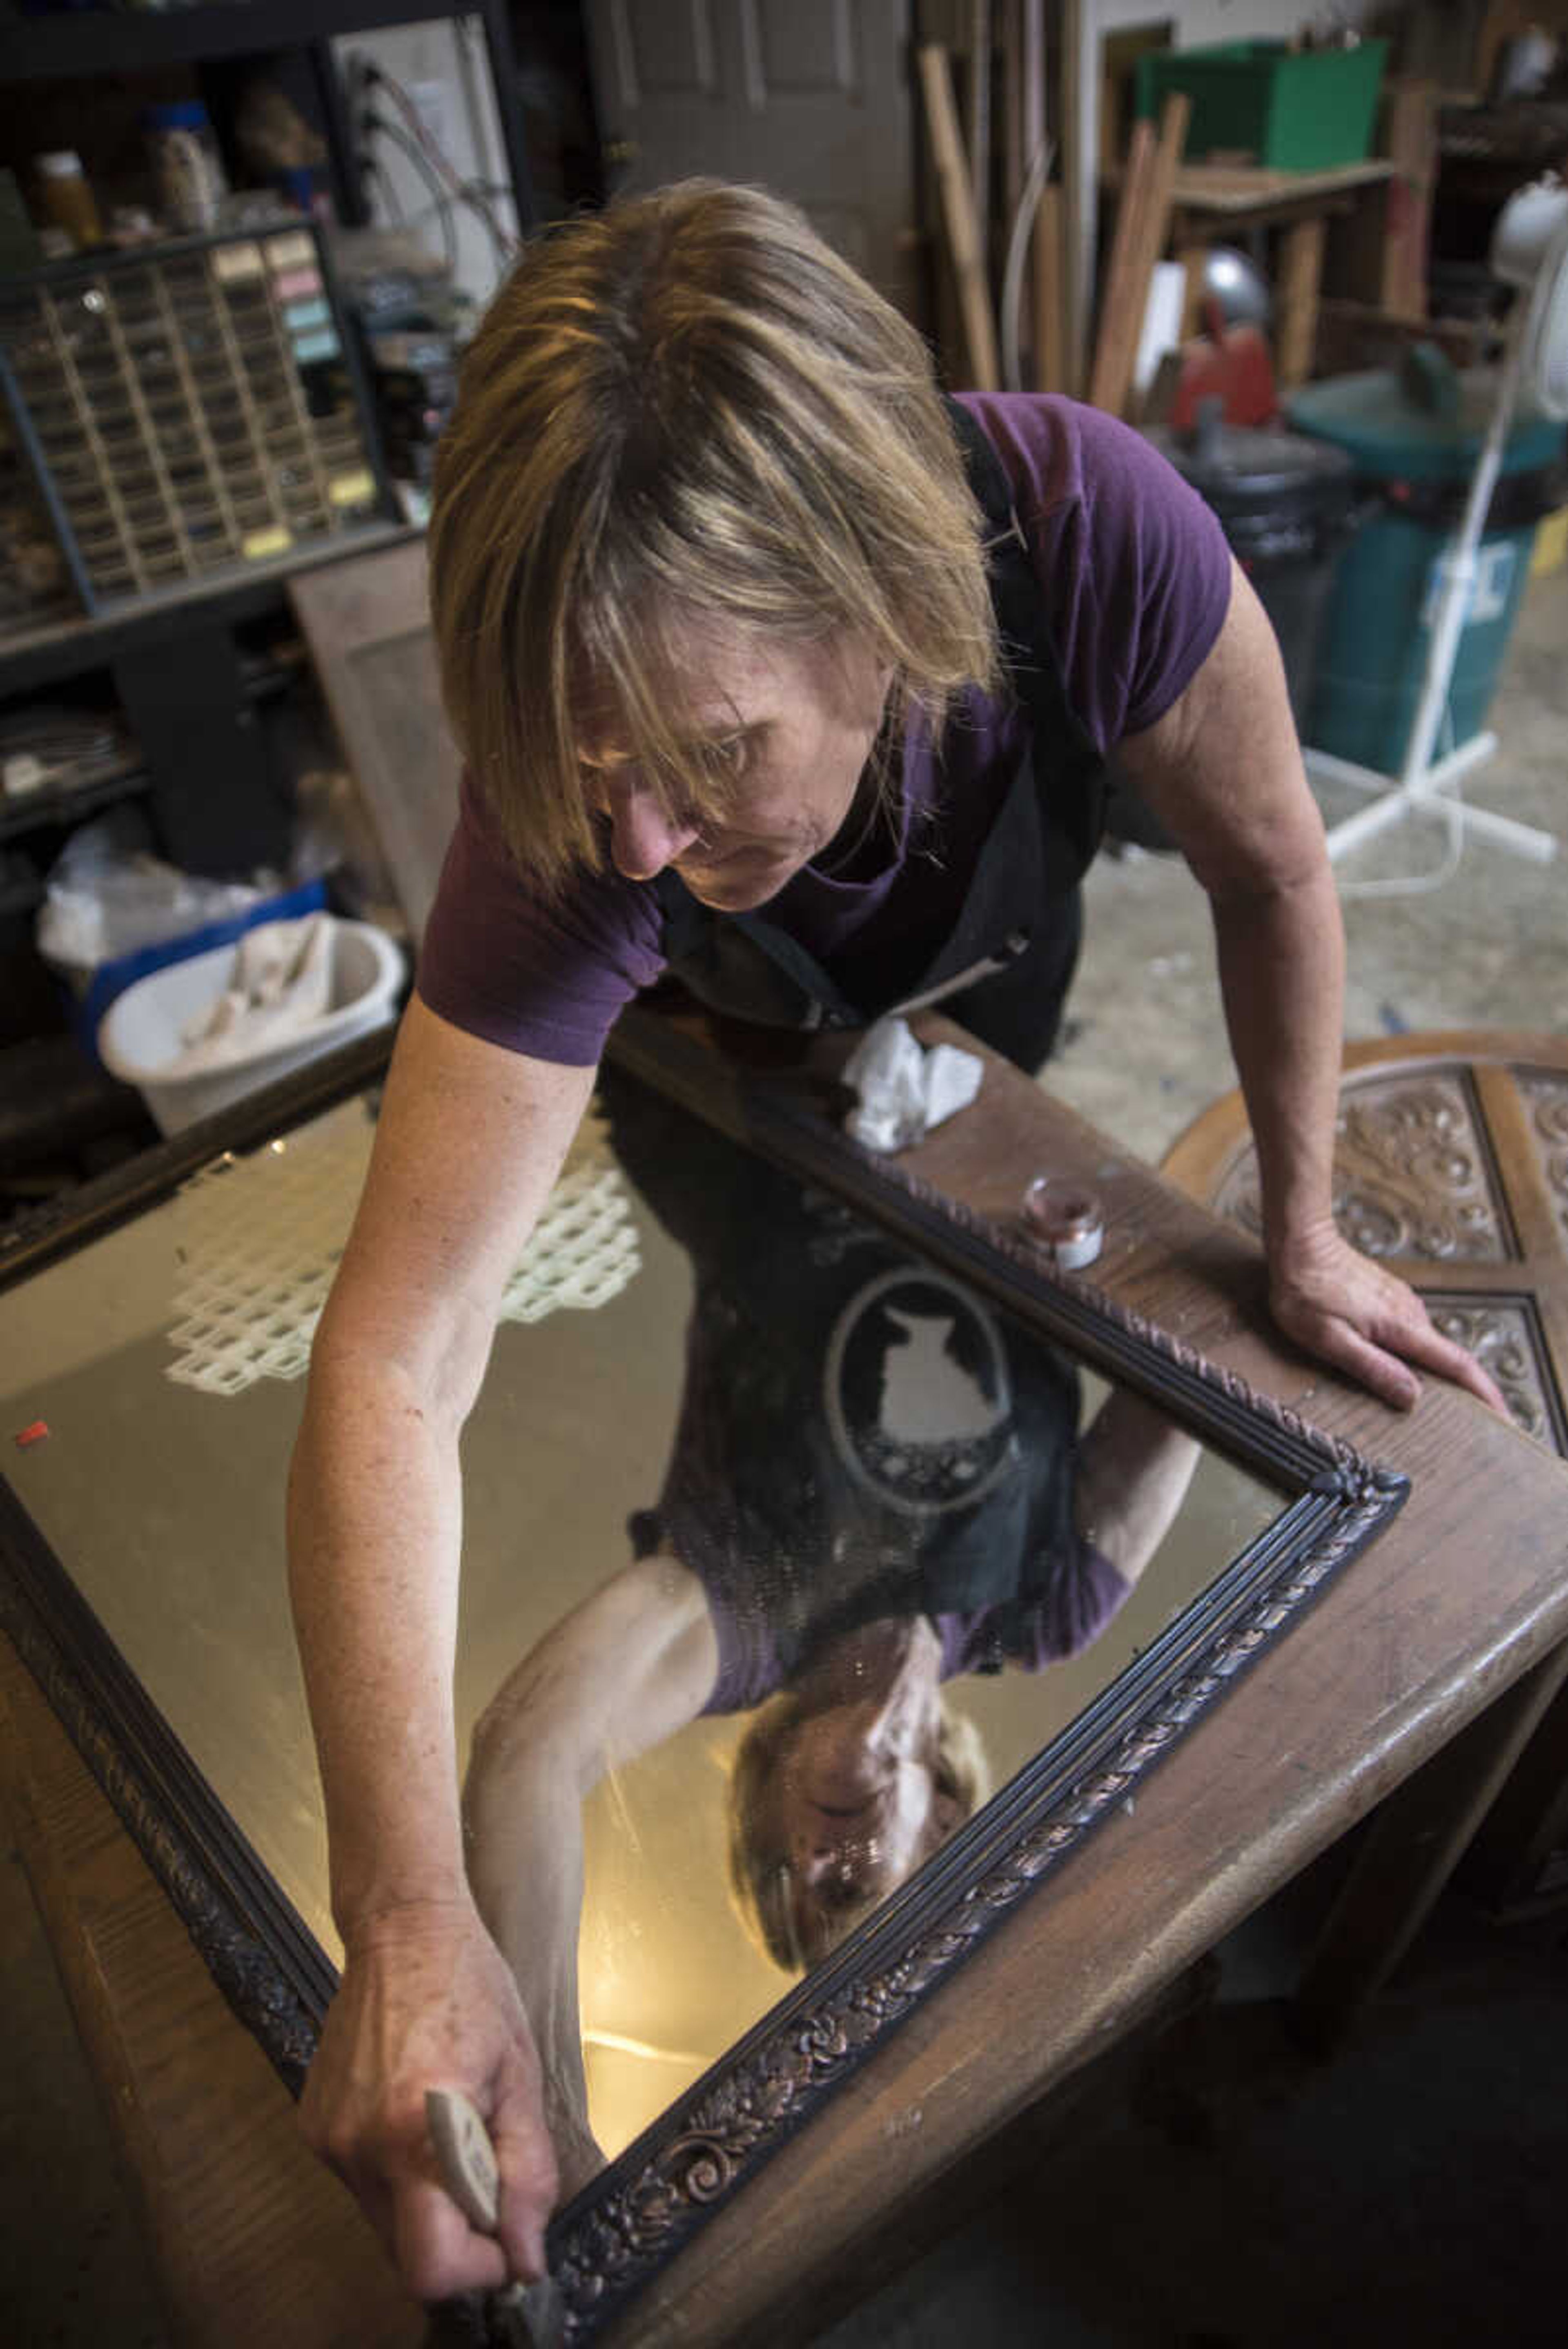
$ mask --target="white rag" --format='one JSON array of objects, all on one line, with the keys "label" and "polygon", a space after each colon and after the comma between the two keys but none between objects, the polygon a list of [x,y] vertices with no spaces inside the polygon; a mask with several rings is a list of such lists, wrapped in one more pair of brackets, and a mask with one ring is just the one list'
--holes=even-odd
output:
[{"label": "white rag", "polygon": [[161,1081],[220,1068],[276,1048],[317,1024],[330,1009],[332,966],[332,916],[318,913],[296,920],[260,924],[241,936],[227,984],[215,1001],[182,1030],[184,1050],[157,1073]]},{"label": "white rag", "polygon": [[892,1013],[872,1024],[844,1067],[843,1079],[859,1096],[845,1121],[846,1133],[870,1150],[885,1153],[909,1147],[977,1097],[984,1068],[979,1056],[944,1043],[922,1049],[904,1019]]}]

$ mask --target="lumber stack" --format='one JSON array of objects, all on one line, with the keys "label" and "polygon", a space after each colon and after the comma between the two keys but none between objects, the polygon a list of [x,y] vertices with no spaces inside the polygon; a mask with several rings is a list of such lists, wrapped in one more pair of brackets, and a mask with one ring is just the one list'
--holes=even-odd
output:
[{"label": "lumber stack", "polygon": [[1082,297],[1075,285],[1078,242],[1075,119],[1076,6],[1062,9],[1063,85],[1054,109],[1061,141],[1048,138],[1044,0],[969,0],[968,47],[960,56],[944,42],[924,42],[917,52],[919,85],[941,243],[948,268],[954,379],[976,389],[1014,388],[1078,392],[1115,413],[1127,413],[1149,285],[1168,236],[1173,188],[1190,109],[1185,96],[1169,97],[1158,127],[1137,125],[1122,181],[1090,361],[1083,362]]}]

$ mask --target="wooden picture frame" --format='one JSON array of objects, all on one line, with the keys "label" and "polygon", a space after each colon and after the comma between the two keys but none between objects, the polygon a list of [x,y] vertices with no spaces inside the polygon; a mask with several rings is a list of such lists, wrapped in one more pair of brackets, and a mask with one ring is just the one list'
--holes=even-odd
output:
[{"label": "wooden picture frame", "polygon": [[[792,1174],[828,1189],[1114,1381],[1143,1393],[1281,1495],[1280,1513],[1175,1620],[919,1872],[791,1992],[553,2220],[548,2242],[566,2342],[587,2342],[618,2314],[699,2226],[820,2109],[860,2063],[1039,1885],[1052,1878],[1183,1735],[1396,1514],[1407,1485],[1076,1277],[1057,1272],[1019,1229],[961,1206],[893,1160],[876,1159],[846,1139],[818,1076],[721,1054],[680,1021],[634,1009],[617,1029],[613,1057],[642,1080]],[[6,1484],[0,1491],[0,1619],[151,1862],[237,2014],[297,2091],[334,1984],[332,1966],[182,1748]],[[3,1237],[0,1286],[10,1286],[156,1204],[224,1150],[240,1154],[377,1082],[388,1050],[385,1035],[360,1041],[177,1138]]]}]

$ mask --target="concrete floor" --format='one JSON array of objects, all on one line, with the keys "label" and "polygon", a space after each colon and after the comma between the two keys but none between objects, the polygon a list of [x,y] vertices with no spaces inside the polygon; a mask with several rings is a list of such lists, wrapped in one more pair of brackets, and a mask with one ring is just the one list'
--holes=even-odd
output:
[{"label": "concrete floor", "polygon": [[[1532,583],[1511,644],[1507,671],[1491,716],[1501,744],[1495,761],[1466,779],[1462,790],[1476,804],[1554,833],[1563,842],[1562,858],[1547,865],[1527,864],[1472,838],[1463,843],[1458,868],[1441,886],[1396,895],[1372,893],[1439,874],[1449,859],[1449,823],[1428,815],[1411,817],[1337,864],[1347,943],[1345,1036],[1352,1040],[1438,1028],[1487,1027],[1568,1031],[1568,571]],[[1227,1047],[1205,901],[1179,859],[1135,851],[1099,857],[1086,880],[1086,946],[1070,1005],[1064,1044],[1046,1076],[1047,1087],[1128,1147],[1156,1163],[1195,1115],[1236,1082]],[[1331,827],[1366,804],[1357,793],[1324,784],[1317,794]]]},{"label": "concrete floor", "polygon": [[[1491,2310],[1516,2341],[1559,2341],[1568,2289],[1533,2313],[1523,2290],[1568,2282],[1556,2222],[1527,2191],[1497,2192],[1498,2163],[1552,2179],[1554,2209],[1564,2173],[1564,1963],[1552,1942],[1480,1934],[1463,1918],[1442,1928],[1462,1942],[1462,1961],[1419,1960],[1360,2067],[1304,2081],[1266,1995],[1284,1979],[1267,1951],[1248,2004],[1221,2007],[1188,2129],[1114,2114],[1095,2163],[1009,2199],[828,2337],[832,2349],[931,2349],[953,2341],[1078,2344],[1281,2344],[1334,2334],[1345,2349],[1479,2339]],[[150,2282],[45,1941],[13,1853],[0,1868],[0,1984],[9,2027],[0,2086],[0,2340],[25,2349],[162,2341]],[[1398,896],[1358,894],[1361,885],[1431,873],[1446,861],[1448,825],[1422,818],[1341,865],[1349,946],[1349,1037],[1467,1025],[1568,1031],[1568,864],[1536,868],[1475,843],[1439,889]],[[1052,1087],[1127,1147],[1157,1161],[1193,1115],[1232,1084],[1201,895],[1174,858],[1103,855],[1088,881],[1088,943]],[[1568,573],[1532,585],[1494,715],[1503,750],[1469,785],[1475,801],[1568,836]],[[1441,2291],[1398,2292],[1442,2248]],[[1423,2199],[1404,2194],[1413,2174],[1441,2186]],[[1324,793],[1330,821],[1359,802]]]}]

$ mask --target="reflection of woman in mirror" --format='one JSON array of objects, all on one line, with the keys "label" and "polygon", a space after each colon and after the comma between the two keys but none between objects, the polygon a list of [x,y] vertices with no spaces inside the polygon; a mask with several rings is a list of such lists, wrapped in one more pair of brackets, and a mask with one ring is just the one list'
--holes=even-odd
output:
[{"label": "reflection of woman in mirror", "polygon": [[832,1201],[801,1188],[625,1078],[604,1080],[618,1156],[645,1200],[691,1257],[695,1283],[680,1416],[660,1500],[631,1520],[634,1561],[550,1630],[513,1672],[477,1728],[465,1796],[470,1876],[481,1912],[514,1970],[544,2063],[548,2109],[566,2181],[578,2183],[594,2158],[586,2123],[576,1983],[584,1797],[600,1778],[701,1714],[750,1713],[729,1785],[732,1888],[748,1923],[780,1965],[807,1968],[937,1850],[985,1796],[988,1775],[977,1735],[947,1694],[961,1675],[1045,1668],[1088,1647],[1122,1604],[1169,1525],[1195,1464],[1196,1446],[1148,1404],[1116,1391],[1080,1438],[1077,1373],[1053,1349]]}]

